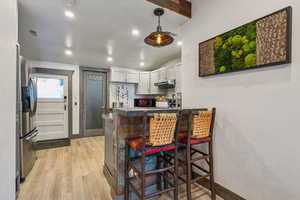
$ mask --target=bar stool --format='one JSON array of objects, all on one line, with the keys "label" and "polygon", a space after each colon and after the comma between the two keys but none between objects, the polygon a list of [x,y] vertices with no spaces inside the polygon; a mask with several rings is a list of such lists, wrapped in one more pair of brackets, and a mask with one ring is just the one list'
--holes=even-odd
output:
[{"label": "bar stool", "polygon": [[[168,166],[162,158],[163,152],[172,151],[177,158],[177,149],[179,129],[178,124],[179,113],[150,114],[145,112],[143,116],[143,135],[135,138],[130,138],[126,139],[125,160],[125,200],[130,200],[129,195],[130,189],[142,200],[149,199],[159,195],[173,191],[174,193],[174,200],[178,200],[178,178],[177,180],[178,164],[177,160],[172,164]],[[156,175],[158,191],[150,194],[146,194],[146,177],[151,175]],[[149,171],[145,171],[145,157],[157,155],[157,169]],[[130,158],[129,154],[132,148],[140,153],[138,157]],[[132,182],[134,180],[140,180],[140,190],[137,189]],[[173,174],[173,181],[166,177],[166,172],[169,172]],[[133,169],[133,174],[137,176],[130,177],[129,173]],[[136,162],[138,162],[140,167],[137,167]],[[164,182],[162,189],[162,178]]]},{"label": "bar stool", "polygon": [[[214,200],[216,199],[216,195],[214,179],[213,153],[213,132],[215,117],[216,110],[214,107],[212,110],[208,110],[195,112],[190,112],[188,119],[188,132],[180,133],[179,138],[179,142],[185,146],[186,154],[185,159],[180,161],[185,162],[186,172],[186,178],[179,176],[179,179],[186,183],[186,187],[187,199],[190,200],[192,199],[191,188],[191,184],[195,183],[202,179],[206,179],[209,178],[211,193],[211,199]],[[208,144],[208,153],[201,151],[193,146],[201,144]],[[195,162],[204,161],[208,166],[208,170],[207,170]],[[201,174],[196,172],[194,169],[198,169]]]}]

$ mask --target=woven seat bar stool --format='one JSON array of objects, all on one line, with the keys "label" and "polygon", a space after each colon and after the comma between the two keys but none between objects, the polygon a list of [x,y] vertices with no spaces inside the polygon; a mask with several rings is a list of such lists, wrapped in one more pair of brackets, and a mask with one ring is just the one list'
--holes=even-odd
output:
[{"label": "woven seat bar stool", "polygon": [[[163,152],[172,151],[176,157],[177,155],[177,147],[179,130],[178,126],[179,112],[174,113],[153,114],[145,112],[143,116],[143,132],[141,136],[133,138],[126,138],[125,163],[125,200],[131,200],[130,195],[130,191],[136,194],[137,197],[142,200],[148,199],[170,192],[174,192],[174,200],[178,200],[178,178],[177,180],[178,165],[177,161],[170,165],[165,165],[163,159],[161,159]],[[156,176],[157,191],[150,193],[148,191],[146,195],[146,180],[147,176]],[[150,171],[145,169],[145,160],[147,156],[157,156],[157,160],[156,169]],[[139,152],[139,156],[132,158],[130,156],[130,149]],[[165,175],[168,170],[170,172],[175,175],[169,180]],[[140,187],[138,189],[133,183],[133,181],[138,181]],[[162,180],[167,183],[172,187],[166,187],[166,184],[162,184]]]},{"label": "woven seat bar stool", "polygon": [[[191,184],[195,183],[203,179],[209,179],[211,192],[211,199],[214,200],[216,199],[216,195],[214,179],[213,153],[213,132],[216,110],[214,107],[212,110],[207,110],[195,112],[190,112],[188,119],[188,133],[180,133],[179,138],[179,142],[185,146],[186,153],[185,159],[179,161],[185,162],[186,172],[186,177],[179,176],[178,178],[182,181],[186,183],[187,200],[192,200]],[[208,151],[206,152],[201,151],[197,148],[195,146],[201,144],[208,144]],[[208,167],[203,166],[202,161],[208,165]],[[197,168],[197,172],[193,170]]]}]

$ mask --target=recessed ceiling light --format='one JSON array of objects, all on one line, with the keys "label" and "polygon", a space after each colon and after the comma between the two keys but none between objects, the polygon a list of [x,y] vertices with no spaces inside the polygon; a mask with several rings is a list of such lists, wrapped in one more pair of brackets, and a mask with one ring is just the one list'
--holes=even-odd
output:
[{"label": "recessed ceiling light", "polygon": [[140,35],[140,31],[137,29],[133,29],[132,31],[132,35],[135,36],[139,36]]},{"label": "recessed ceiling light", "polygon": [[72,11],[68,10],[65,11],[65,16],[71,19],[72,19],[76,16],[75,15]]},{"label": "recessed ceiling light", "polygon": [[113,49],[112,45],[107,45],[107,52],[110,57],[113,53]]},{"label": "recessed ceiling light", "polygon": [[67,49],[66,51],[65,49],[65,53],[67,56],[71,56],[73,53],[71,50]]},{"label": "recessed ceiling light", "polygon": [[142,67],[146,65],[145,64],[144,62],[140,62],[140,66]]},{"label": "recessed ceiling light", "polygon": [[113,60],[113,58],[111,57],[107,57],[107,61],[110,62],[114,61]]},{"label": "recessed ceiling light", "polygon": [[178,41],[177,44],[177,46],[182,46],[183,42],[182,41]]},{"label": "recessed ceiling light", "polygon": [[71,48],[72,46],[72,37],[68,36],[66,39],[65,44],[67,48]]}]

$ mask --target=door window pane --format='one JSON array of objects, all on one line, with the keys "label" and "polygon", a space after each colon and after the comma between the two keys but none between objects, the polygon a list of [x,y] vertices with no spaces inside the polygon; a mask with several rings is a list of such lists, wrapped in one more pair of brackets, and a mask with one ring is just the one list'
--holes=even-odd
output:
[{"label": "door window pane", "polygon": [[64,81],[63,79],[49,78],[38,78],[37,81],[37,86],[38,98],[64,98]]},{"label": "door window pane", "polygon": [[102,123],[101,108],[104,104],[103,99],[103,78],[101,73],[91,72],[90,72],[86,74],[86,94],[85,98],[86,104],[86,128],[89,129],[98,129],[102,128]]}]

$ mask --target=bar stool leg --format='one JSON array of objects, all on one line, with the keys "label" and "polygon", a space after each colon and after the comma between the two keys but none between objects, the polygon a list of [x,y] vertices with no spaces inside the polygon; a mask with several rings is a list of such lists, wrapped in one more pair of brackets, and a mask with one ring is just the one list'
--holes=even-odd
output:
[{"label": "bar stool leg", "polygon": [[145,181],[145,153],[143,150],[142,154],[141,165],[141,200],[145,200],[145,186],[146,188]]},{"label": "bar stool leg", "polygon": [[125,200],[129,200],[129,170],[128,172],[129,166],[129,146],[126,142],[125,147],[125,172],[124,176],[125,180]]},{"label": "bar stool leg", "polygon": [[192,200],[191,189],[191,177],[192,179],[191,170],[191,150],[190,145],[188,142],[186,151],[186,155],[187,161],[186,159],[187,164],[186,165],[187,171],[186,184],[187,200]]},{"label": "bar stool leg", "polygon": [[174,200],[178,200],[179,191],[178,184],[178,178],[179,174],[178,169],[178,151],[177,147],[176,147],[174,155],[175,174],[174,179],[174,184],[175,188],[174,193]]},{"label": "bar stool leg", "polygon": [[209,161],[210,175],[211,173],[210,178],[210,182],[211,194],[211,198],[212,200],[216,200],[216,192],[215,187],[214,176],[214,172],[213,157],[213,143],[211,142],[209,142]]},{"label": "bar stool leg", "polygon": [[[166,180],[167,176],[167,172],[163,172],[163,183],[164,189],[167,189],[168,187],[168,182]],[[164,159],[163,164],[163,168],[166,168],[167,167],[167,163],[166,162],[167,158],[165,152],[163,154],[163,161]]]},{"label": "bar stool leg", "polygon": [[[161,175],[162,174],[158,173],[156,179],[157,177],[157,189],[158,191],[162,190],[162,186],[161,182],[162,180],[161,179]],[[160,154],[158,154],[157,158],[157,162],[156,169],[160,169],[161,167],[161,159],[162,159]]]}]

